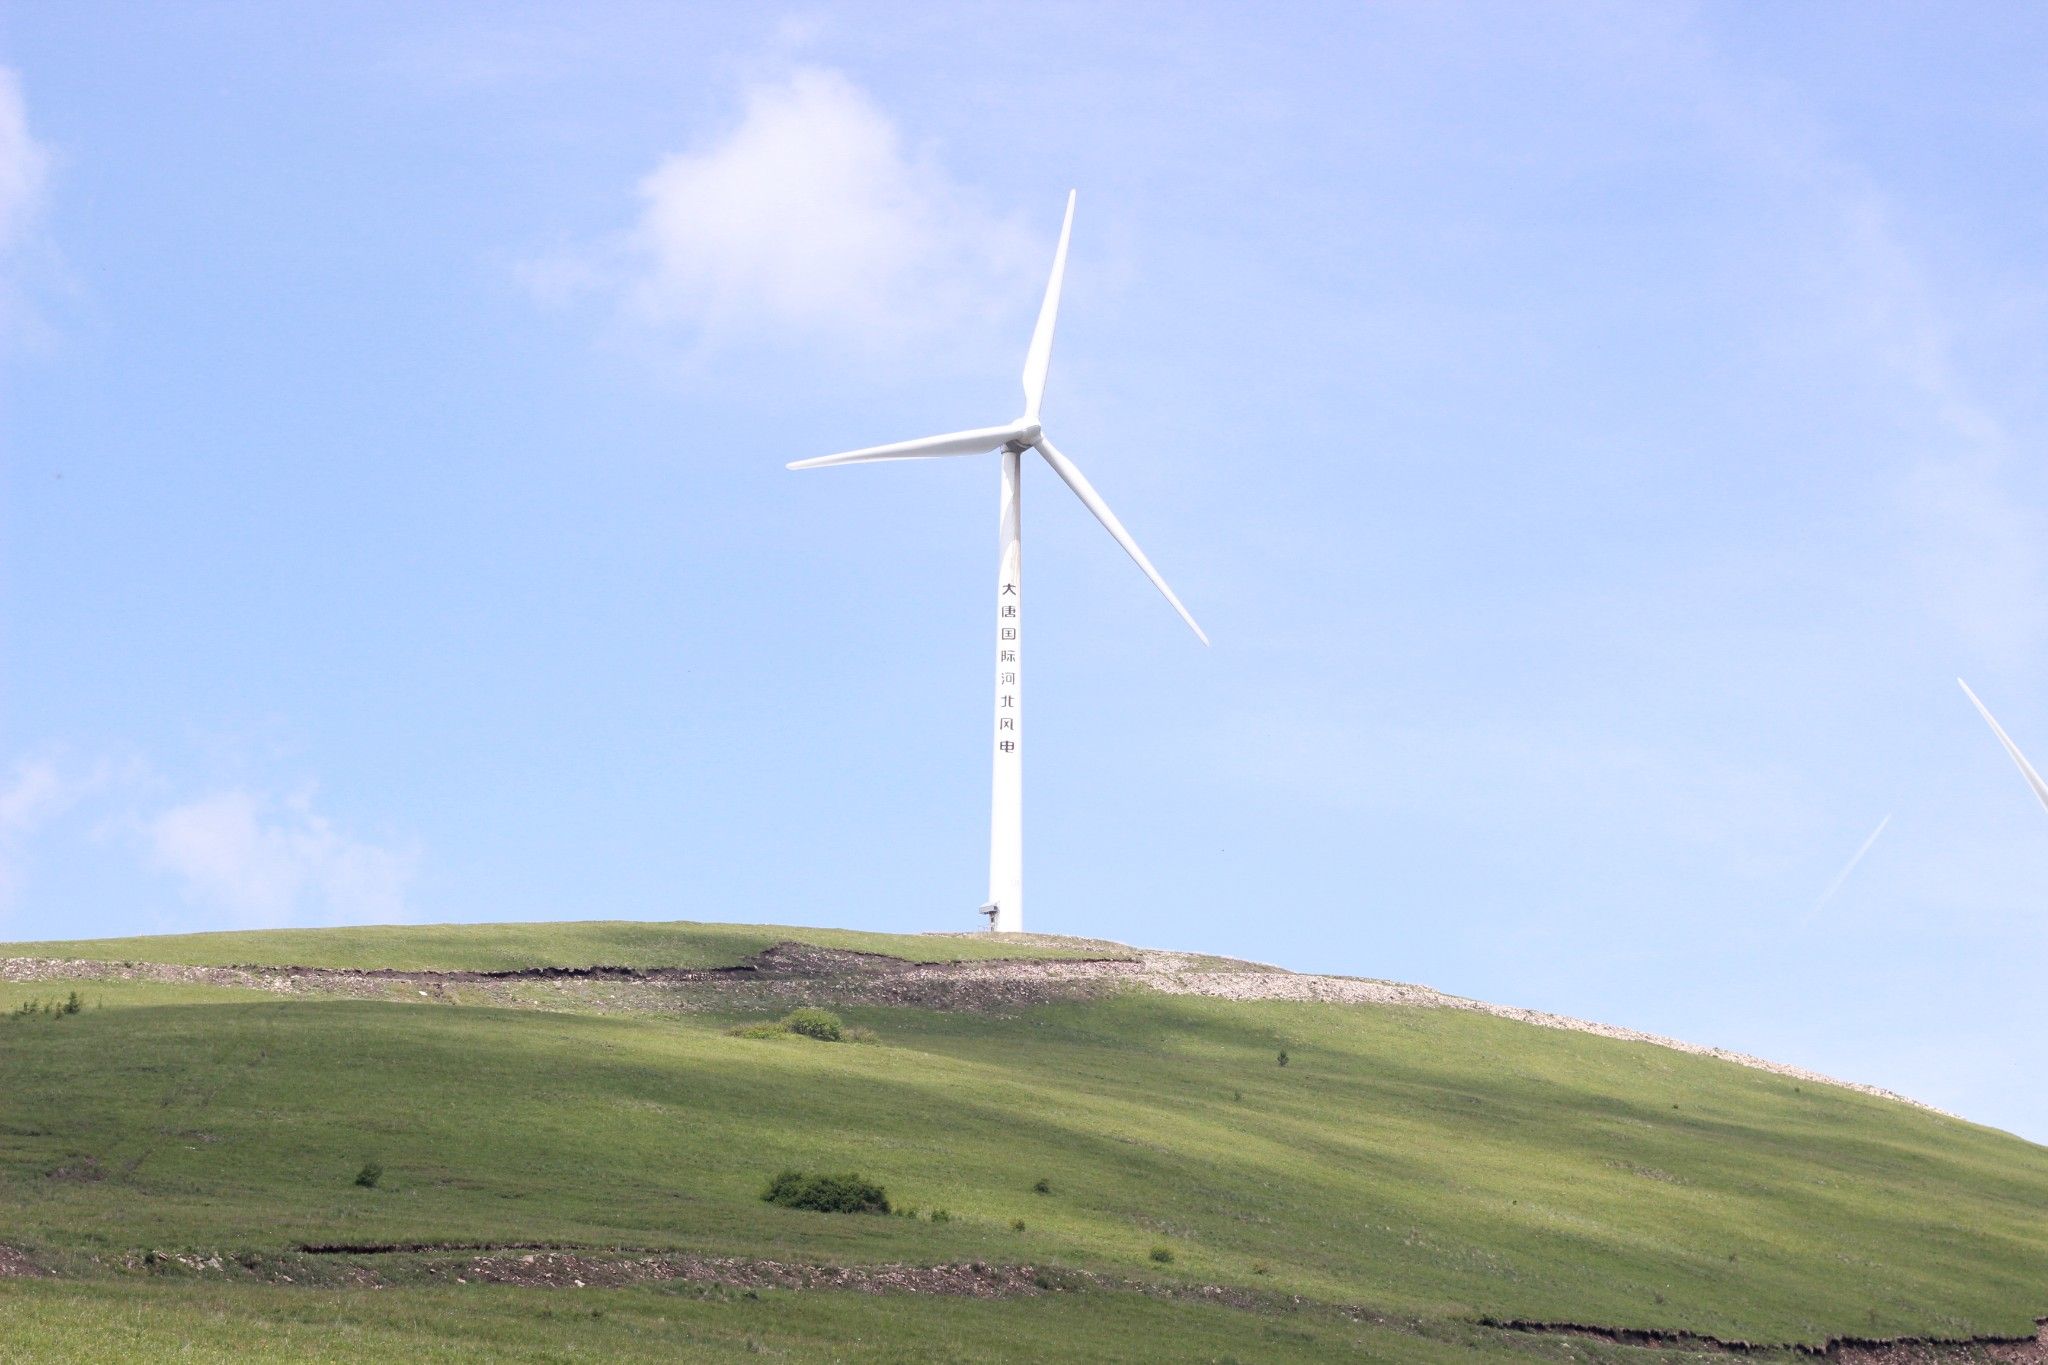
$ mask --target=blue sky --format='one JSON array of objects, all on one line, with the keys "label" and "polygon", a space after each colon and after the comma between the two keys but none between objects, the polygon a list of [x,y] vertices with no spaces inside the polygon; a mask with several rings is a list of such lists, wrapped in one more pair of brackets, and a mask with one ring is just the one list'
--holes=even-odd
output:
[{"label": "blue sky", "polygon": [[[899,6],[16,4],[0,22],[0,938],[295,924],[637,916],[968,929],[985,886],[988,621],[998,484],[992,457],[789,474],[788,459],[1006,419],[1066,189],[1081,192],[1047,419],[1216,641],[1206,651],[1045,469],[1024,491],[1032,639],[1026,849],[1031,926],[1405,980],[1728,1046],[1879,1084],[2048,1140],[2047,820],[1953,681],[1964,675],[2022,745],[2048,760],[2047,112],[2037,8],[1862,4],[1749,5]],[[1827,887],[1884,817],[1886,830],[1832,897]]]}]

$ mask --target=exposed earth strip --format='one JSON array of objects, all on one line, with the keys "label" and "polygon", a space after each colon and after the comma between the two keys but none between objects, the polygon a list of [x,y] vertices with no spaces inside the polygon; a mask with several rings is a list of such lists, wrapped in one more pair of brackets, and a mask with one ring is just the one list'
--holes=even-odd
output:
[{"label": "exposed earth strip", "polygon": [[[94,1260],[94,1269],[144,1274],[244,1280],[283,1286],[374,1288],[404,1283],[482,1284],[572,1290],[677,1283],[712,1285],[741,1290],[830,1290],[874,1294],[921,1294],[981,1298],[1007,1298],[1089,1290],[1138,1293],[1262,1312],[1327,1311],[1355,1320],[1388,1324],[1388,1316],[1360,1307],[1214,1285],[1168,1285],[1064,1269],[983,1263],[838,1265],[671,1252],[409,1243],[386,1246],[363,1245],[307,1246],[285,1257],[196,1252],[136,1252]],[[1956,1340],[1909,1338],[1881,1340],[1834,1339],[1821,1346],[1732,1341],[1680,1332],[1482,1319],[1476,1325],[1505,1332],[1582,1337],[1620,1344],[1750,1356],[1794,1355],[1858,1365],[1957,1365],[1986,1361],[1998,1365],[2048,1365],[2048,1318],[2032,1337],[1979,1337]],[[18,1249],[0,1245],[0,1278],[52,1277],[53,1272]]]}]

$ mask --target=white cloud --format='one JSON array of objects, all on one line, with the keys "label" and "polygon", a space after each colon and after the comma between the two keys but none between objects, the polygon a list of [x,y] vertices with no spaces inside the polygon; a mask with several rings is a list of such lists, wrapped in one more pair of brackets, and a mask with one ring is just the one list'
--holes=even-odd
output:
[{"label": "white cloud", "polygon": [[907,147],[895,123],[866,93],[836,71],[805,68],[746,92],[741,119],[725,134],[662,160],[638,185],[642,211],[636,224],[607,252],[535,262],[524,273],[537,294],[554,299],[603,287],[640,323],[688,329],[698,341],[826,339],[874,348],[913,336],[942,334],[982,317],[1013,312],[1027,295],[1037,250],[1015,226],[996,220],[930,158]]},{"label": "white cloud", "polygon": [[12,836],[32,829],[50,814],[68,804],[71,799],[70,787],[54,761],[46,758],[18,762],[13,776],[0,791],[0,835]]},{"label": "white cloud", "polygon": [[44,329],[21,287],[30,263],[23,260],[36,244],[34,230],[43,202],[50,156],[30,133],[25,101],[17,74],[9,68],[0,67],[0,343],[8,346],[41,340]]},{"label": "white cloud", "polygon": [[0,67],[0,248],[11,247],[22,238],[40,203],[49,158],[29,133],[25,102],[17,75],[10,69]]},{"label": "white cloud", "polygon": [[180,879],[190,900],[223,910],[250,925],[316,922],[388,922],[405,918],[405,890],[413,874],[418,856],[349,837],[313,809],[308,795],[277,802],[240,789],[222,791],[168,808],[143,824],[152,862]]},{"label": "white cloud", "polygon": [[18,760],[11,777],[0,788],[0,908],[10,902],[22,879],[26,846],[38,831],[114,781],[114,770],[105,762],[84,771],[72,771],[51,756]]},{"label": "white cloud", "polygon": [[[354,837],[316,809],[310,784],[287,797],[274,796],[277,786],[228,785],[196,797],[180,793],[158,768],[139,757],[79,759],[55,752],[21,758],[0,784],[0,914],[16,901],[34,859],[38,886],[29,908],[44,919],[59,918],[86,885],[95,900],[112,896],[145,905],[159,899],[149,881],[167,872],[192,904],[252,927],[298,923],[392,921],[407,917],[406,894],[419,861],[417,851]],[[108,856],[110,850],[134,855],[134,862]]]},{"label": "white cloud", "polygon": [[10,901],[22,878],[21,849],[23,838],[64,802],[63,782],[54,763],[47,760],[19,762],[12,777],[0,791],[0,906]]}]

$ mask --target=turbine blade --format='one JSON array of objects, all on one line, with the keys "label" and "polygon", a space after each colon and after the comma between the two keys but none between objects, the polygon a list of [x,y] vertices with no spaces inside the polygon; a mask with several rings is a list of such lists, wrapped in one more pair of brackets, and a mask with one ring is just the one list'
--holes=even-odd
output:
[{"label": "turbine blade", "polygon": [[2048,786],[1981,701],[1962,679],[1958,678],[1959,685],[1990,727],[2045,808],[2048,808]]},{"label": "turbine blade", "polygon": [[999,447],[1017,435],[1015,426],[1007,426],[964,431],[871,447],[788,463],[787,468],[797,470],[866,462],[917,459],[980,453]]},{"label": "turbine blade", "polygon": [[1042,436],[1034,446],[1050,466],[1075,493],[1122,547],[1205,645],[1210,643],[1207,636],[1117,518],[1079,469]]},{"label": "turbine blade", "polygon": [[1041,308],[1027,355],[1022,377],[1026,421],[1037,420],[1048,372],[1075,204],[1075,191],[1070,191],[1060,237]]},{"label": "turbine blade", "polygon": [[1851,857],[1805,917],[1808,922],[1825,906],[1844,885],[1861,861],[1869,852],[1887,827],[1892,815],[1888,813]]}]

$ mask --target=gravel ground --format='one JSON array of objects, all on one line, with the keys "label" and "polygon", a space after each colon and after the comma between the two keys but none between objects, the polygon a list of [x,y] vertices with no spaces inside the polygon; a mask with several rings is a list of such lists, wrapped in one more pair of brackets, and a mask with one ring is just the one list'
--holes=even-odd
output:
[{"label": "gravel ground", "polygon": [[1029,1267],[980,1264],[832,1266],[806,1263],[662,1253],[624,1257],[554,1251],[511,1255],[478,1255],[459,1262],[423,1267],[428,1275],[460,1282],[577,1288],[677,1281],[720,1284],[744,1288],[835,1289],[869,1293],[916,1293],[991,1298],[1040,1293],[1035,1271]]},{"label": "gravel ground", "polygon": [[1967,1361],[1998,1362],[2002,1365],[2048,1365],[2048,1321],[2044,1321],[2033,1340],[2022,1342],[1981,1342],[1954,1344],[1937,1344],[1906,1342],[1844,1344],[1831,1347],[1825,1358],[1846,1365],[1957,1365]]}]

